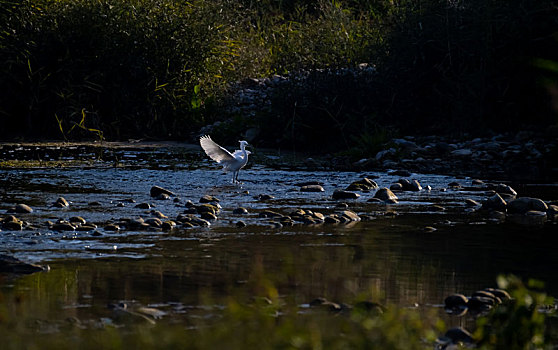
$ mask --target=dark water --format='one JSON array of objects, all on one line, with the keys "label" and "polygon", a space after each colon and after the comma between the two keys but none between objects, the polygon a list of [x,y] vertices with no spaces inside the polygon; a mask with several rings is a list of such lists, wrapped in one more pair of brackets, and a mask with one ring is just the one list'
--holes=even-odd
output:
[{"label": "dark water", "polygon": [[[379,173],[284,171],[256,165],[241,173],[242,185],[232,185],[229,179],[207,161],[169,166],[101,167],[91,167],[0,170],[0,213],[16,203],[26,203],[34,208],[34,213],[18,216],[38,229],[0,232],[0,251],[27,261],[50,265],[51,271],[22,277],[0,276],[1,293],[14,313],[49,322],[36,326],[46,332],[58,330],[57,322],[74,316],[89,326],[112,321],[108,303],[124,302],[155,307],[165,312],[164,320],[179,321],[203,315],[216,305],[207,305],[208,294],[217,300],[225,295],[257,296],[263,294],[261,280],[268,280],[287,301],[302,305],[317,297],[348,303],[365,294],[382,303],[415,308],[439,308],[445,296],[457,292],[469,294],[480,288],[494,287],[497,274],[512,273],[545,281],[548,294],[558,295],[556,241],[557,225],[551,222],[533,227],[494,221],[466,207],[465,198],[482,201],[486,192],[453,190],[446,186],[454,180],[468,186],[472,180],[444,176],[413,174],[412,178],[432,187],[429,191],[399,193],[400,204],[390,206],[365,202],[375,193],[364,193],[360,199],[346,202],[353,211],[370,216],[371,220],[345,225],[296,225],[292,227],[275,228],[257,214],[266,208],[285,213],[298,208],[308,209],[326,214],[338,211],[330,194],[363,176],[374,176],[380,186],[388,186],[400,178]],[[205,193],[218,197],[222,208],[218,219],[208,228],[178,228],[169,232],[155,231],[125,231],[116,233],[103,230],[104,224],[124,218],[152,217],[151,211],[134,208],[137,203],[146,202],[154,204],[157,210],[172,218],[183,212],[186,200],[197,202]],[[54,232],[45,227],[46,220],[67,219],[77,214],[98,225],[100,236],[87,232]],[[155,184],[175,192],[181,201],[150,199],[149,190]],[[325,193],[302,193],[295,184],[309,179],[324,182]],[[61,195],[70,202],[70,208],[58,209],[51,205]],[[241,206],[248,209],[248,215],[233,215],[232,210]],[[445,212],[435,212],[429,208],[433,204],[444,206]],[[260,194],[273,195],[273,199],[263,201],[256,198]],[[523,186],[524,195],[541,187]],[[236,229],[237,220],[243,220],[248,226]],[[426,226],[437,228],[434,232],[425,231]],[[90,206],[91,202],[101,202],[101,207]]]}]

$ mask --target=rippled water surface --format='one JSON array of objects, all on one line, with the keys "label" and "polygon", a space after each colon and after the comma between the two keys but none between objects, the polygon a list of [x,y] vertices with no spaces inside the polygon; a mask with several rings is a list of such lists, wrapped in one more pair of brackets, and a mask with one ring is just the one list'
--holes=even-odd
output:
[{"label": "rippled water surface", "polygon": [[[134,167],[90,166],[86,167],[17,169],[0,170],[0,212],[4,213],[16,203],[27,203],[34,209],[33,213],[17,215],[37,228],[20,231],[0,231],[0,250],[26,261],[50,265],[51,271],[21,277],[1,276],[0,283],[6,299],[26,299],[27,311],[39,319],[48,319],[56,331],[56,320],[75,317],[85,322],[112,322],[108,303],[126,302],[155,307],[164,312],[163,320],[180,320],[202,314],[216,305],[206,305],[201,295],[259,295],[255,279],[264,276],[274,284],[281,296],[303,306],[317,296],[340,302],[350,302],[361,294],[372,295],[378,302],[406,307],[438,308],[446,295],[456,292],[470,293],[480,288],[493,286],[498,273],[513,273],[546,281],[549,294],[557,294],[558,282],[555,272],[558,265],[558,256],[555,252],[557,225],[550,222],[536,227],[497,222],[467,207],[464,199],[482,200],[487,197],[484,191],[466,191],[447,188],[453,180],[469,187],[471,180],[435,175],[412,174],[424,187],[431,186],[431,190],[398,193],[400,204],[388,205],[366,202],[375,192],[365,193],[357,200],[345,201],[350,209],[368,219],[346,225],[299,225],[277,228],[258,214],[268,208],[285,214],[299,208],[330,214],[340,210],[331,198],[332,193],[365,176],[374,177],[379,186],[388,186],[400,178],[383,173],[328,172],[280,170],[256,164],[241,173],[242,185],[235,185],[208,161],[200,162],[168,166],[161,162],[156,168],[138,162]],[[178,228],[167,232],[155,230],[110,232],[103,229],[106,224],[125,218],[152,217],[151,210],[135,208],[138,203],[147,202],[171,219],[184,212],[187,199],[196,203],[206,193],[219,198],[222,208],[217,220],[208,228]],[[45,222],[80,216],[100,227],[95,232],[58,232],[49,230]],[[175,193],[180,200],[156,200],[150,197],[150,189],[155,184]],[[300,192],[297,183],[311,180],[322,181],[325,193]],[[71,203],[67,209],[53,208],[52,203],[61,195]],[[519,195],[529,195],[530,190],[552,197],[550,192],[526,186]],[[236,215],[231,212],[238,207],[247,207],[249,214]],[[446,209],[440,213],[431,209],[434,203]],[[260,194],[270,194],[273,199],[259,200]],[[130,153],[127,159],[132,162],[140,156]],[[247,226],[239,229],[235,224],[243,220]]]}]

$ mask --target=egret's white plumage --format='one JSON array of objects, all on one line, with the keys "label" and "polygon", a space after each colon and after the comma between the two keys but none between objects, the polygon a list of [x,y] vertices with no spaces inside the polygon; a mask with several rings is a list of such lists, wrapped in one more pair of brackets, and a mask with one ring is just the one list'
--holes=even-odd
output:
[{"label": "egret's white plumage", "polygon": [[231,154],[230,152],[213,141],[209,136],[205,135],[205,136],[200,137],[200,145],[208,156],[213,160],[223,166],[223,170],[233,172],[233,183],[238,181],[238,171],[248,163],[248,155],[252,153],[244,148],[249,144],[245,141],[239,141],[240,145],[240,149]]}]

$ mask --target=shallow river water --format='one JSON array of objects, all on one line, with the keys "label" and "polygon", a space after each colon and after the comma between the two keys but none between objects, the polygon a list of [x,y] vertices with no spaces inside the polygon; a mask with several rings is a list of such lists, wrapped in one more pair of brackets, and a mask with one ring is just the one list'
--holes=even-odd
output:
[{"label": "shallow river water", "polygon": [[[440,308],[446,295],[458,292],[469,295],[476,290],[494,286],[497,274],[510,273],[544,280],[548,294],[558,295],[556,240],[558,226],[552,221],[540,226],[525,226],[497,221],[466,206],[465,199],[481,201],[488,197],[485,192],[449,188],[448,184],[455,181],[470,187],[471,180],[439,175],[413,174],[409,177],[432,189],[418,192],[398,192],[399,204],[389,205],[366,202],[376,192],[365,193],[357,200],[333,201],[332,193],[365,176],[374,178],[380,187],[388,187],[401,177],[383,172],[338,172],[282,170],[256,164],[241,172],[242,185],[232,185],[228,176],[204,159],[166,166],[163,161],[155,167],[134,160],[135,154],[129,154],[129,163],[111,167],[106,164],[60,168],[0,169],[0,218],[15,203],[26,203],[34,209],[31,214],[15,214],[37,228],[20,231],[0,230],[0,253],[7,253],[25,261],[50,266],[50,271],[24,276],[0,275],[0,285],[4,300],[14,302],[14,312],[39,320],[48,320],[42,331],[55,331],[57,322],[73,317],[83,322],[113,322],[108,304],[123,302],[154,307],[164,312],[163,321],[181,322],[190,317],[201,317],[207,308],[205,296],[245,295],[257,296],[259,287],[252,282],[263,275],[274,285],[281,296],[301,306],[318,297],[349,303],[361,295],[368,295],[381,303],[413,308]],[[124,218],[153,217],[151,210],[157,210],[172,219],[184,212],[187,199],[197,203],[202,195],[211,195],[220,199],[221,211],[210,227],[178,228],[165,232],[159,230],[111,232],[103,229],[104,225]],[[339,202],[347,203],[348,208],[368,219],[346,225],[297,225],[278,228],[258,214],[267,208],[285,214],[299,208],[327,214],[337,212]],[[49,230],[45,222],[80,216],[100,227],[94,232],[60,232]],[[156,200],[150,197],[150,189],[155,184],[176,193],[177,200]],[[312,180],[321,181],[326,192],[301,192],[296,184]],[[520,186],[519,195],[544,194],[549,201],[554,194],[538,187]],[[52,203],[61,195],[70,202],[69,208],[53,208]],[[237,207],[245,207],[249,214],[232,214]],[[138,209],[136,204],[151,203],[154,209]],[[444,211],[433,211],[432,204],[444,207]],[[260,194],[272,195],[271,199],[261,200]],[[237,228],[236,223],[242,219],[246,227]]]}]

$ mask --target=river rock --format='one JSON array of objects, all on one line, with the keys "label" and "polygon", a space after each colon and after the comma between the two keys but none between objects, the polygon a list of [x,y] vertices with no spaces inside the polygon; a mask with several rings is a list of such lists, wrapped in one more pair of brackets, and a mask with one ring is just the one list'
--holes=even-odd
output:
[{"label": "river rock", "polygon": [[238,207],[240,208],[236,208],[233,210],[233,214],[238,215],[243,215],[248,214],[248,210],[247,209],[243,207]]},{"label": "river rock", "polygon": [[363,179],[356,181],[352,182],[346,189],[346,191],[369,191],[373,189],[377,189],[378,187],[377,183],[374,181],[367,178],[363,178]]},{"label": "river rock", "polygon": [[348,221],[361,221],[361,219],[355,212],[348,210],[346,210],[341,213],[341,216],[346,218],[350,220]]},{"label": "river rock", "polygon": [[549,206],[548,204],[547,216],[550,218],[554,218],[558,216],[558,205],[550,204]]},{"label": "river rock", "polygon": [[14,257],[4,254],[0,254],[0,272],[8,273],[23,274],[29,274],[42,271],[48,271],[50,267],[46,266],[41,266],[33,264],[26,263]]},{"label": "river rock", "polygon": [[87,224],[78,226],[77,228],[76,226],[76,231],[92,231],[96,230],[97,226],[97,225],[89,223]]},{"label": "river rock", "polygon": [[120,226],[119,226],[115,224],[109,224],[104,227],[105,232],[106,231],[111,231],[115,232],[120,230]]},{"label": "river rock", "polygon": [[77,224],[82,225],[86,224],[86,220],[80,216],[74,216],[69,219],[69,222],[72,224]]},{"label": "river rock", "polygon": [[521,197],[514,200],[508,203],[507,208],[508,212],[514,214],[524,214],[530,210],[539,211],[543,211],[545,212],[549,209],[546,203],[540,199],[536,198],[525,197]]},{"label": "river rock", "polygon": [[59,222],[54,223],[50,228],[55,231],[75,231],[75,226],[68,222],[63,221],[59,221]]},{"label": "river rock", "polygon": [[255,197],[258,200],[263,201],[272,199],[276,198],[274,196],[267,194],[261,194]]},{"label": "river rock", "polygon": [[259,217],[264,218],[278,218],[283,217],[283,215],[274,211],[270,210],[264,210],[259,213]]},{"label": "river rock", "polygon": [[150,196],[153,197],[157,197],[161,194],[166,194],[166,195],[174,197],[175,195],[174,193],[166,189],[159,186],[152,186],[152,187],[150,190]]},{"label": "river rock", "polygon": [[163,222],[161,227],[163,231],[169,231],[175,228],[177,223],[171,220],[166,220],[168,221]]},{"label": "river rock", "polygon": [[398,199],[396,195],[389,189],[384,187],[385,188],[381,188],[375,193],[374,198],[377,198],[383,201],[397,202]]},{"label": "river rock", "polygon": [[203,212],[205,213],[201,213],[200,216],[202,219],[210,221],[214,221],[217,220],[217,216],[214,214],[210,212]]},{"label": "river rock", "polygon": [[483,209],[493,210],[500,211],[505,211],[507,206],[507,204],[505,200],[497,193],[496,194],[486,200],[482,205]]},{"label": "river rock", "polygon": [[172,197],[165,193],[161,193],[159,194],[154,198],[157,200],[163,201],[164,200],[170,200],[171,198]]},{"label": "river rock", "polygon": [[213,196],[209,195],[205,195],[201,197],[199,201],[201,203],[209,203],[217,202],[221,201],[217,198]]},{"label": "river rock", "polygon": [[23,228],[23,222],[18,220],[19,221],[4,221],[2,225],[2,229],[12,231],[21,231]]},{"label": "river rock", "polygon": [[60,208],[64,208],[69,207],[69,204],[67,200],[63,197],[59,197],[53,204],[54,207]]},{"label": "river rock", "polygon": [[140,203],[135,206],[135,208],[144,209],[148,209],[152,208],[151,204],[147,203],[143,202],[145,203]]},{"label": "river rock", "polygon": [[332,214],[330,214],[324,218],[324,223],[329,224],[339,224],[340,222],[336,215]]},{"label": "river rock", "polygon": [[306,186],[302,186],[300,189],[301,192],[323,192],[325,191],[323,187],[320,185],[304,185]]},{"label": "river rock", "polygon": [[335,190],[332,196],[332,198],[335,200],[346,199],[357,199],[361,196],[357,193],[344,190]]},{"label": "river rock", "polygon": [[412,180],[411,183],[411,191],[420,191],[422,190],[422,186],[421,185],[418,181],[419,180]]},{"label": "river rock", "polygon": [[398,182],[399,183],[395,183],[391,185],[390,186],[390,190],[395,192],[399,191],[403,191],[404,190],[404,186],[402,184]]},{"label": "river rock", "polygon": [[512,188],[508,185],[502,184],[498,184],[495,190],[496,190],[497,193],[502,194],[507,194],[512,196],[516,196],[517,194],[517,192]]},{"label": "river rock", "polygon": [[9,210],[8,212],[23,213],[21,214],[32,213],[33,211],[33,209],[29,206],[25,204],[19,203],[21,204],[18,204],[14,207]]},{"label": "river rock", "polygon": [[163,223],[161,219],[157,218],[150,218],[146,220],[145,219],[145,223],[151,226],[152,227],[157,228],[161,228]]}]

